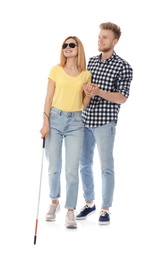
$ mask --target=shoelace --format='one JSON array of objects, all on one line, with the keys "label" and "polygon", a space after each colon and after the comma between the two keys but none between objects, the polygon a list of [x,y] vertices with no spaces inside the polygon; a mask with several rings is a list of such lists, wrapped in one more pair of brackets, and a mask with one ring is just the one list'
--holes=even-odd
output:
[{"label": "shoelace", "polygon": [[109,211],[105,210],[103,210],[100,212],[100,216],[105,216],[106,214],[110,214]]},{"label": "shoelace", "polygon": [[88,207],[90,206],[86,205],[80,210],[83,211],[87,208],[90,208]]},{"label": "shoelace", "polygon": [[50,205],[49,208],[48,213],[50,214],[54,214],[55,210],[56,212],[57,205],[53,206],[55,205]]},{"label": "shoelace", "polygon": [[67,213],[68,219],[74,221],[75,219],[74,213],[72,211]]}]

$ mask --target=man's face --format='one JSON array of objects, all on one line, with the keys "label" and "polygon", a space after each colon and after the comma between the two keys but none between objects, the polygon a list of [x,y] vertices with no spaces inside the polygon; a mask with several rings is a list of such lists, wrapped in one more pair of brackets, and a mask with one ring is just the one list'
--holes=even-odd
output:
[{"label": "man's face", "polygon": [[115,39],[114,33],[110,30],[100,30],[100,32],[98,38],[98,50],[101,52],[108,52],[114,49],[115,44],[117,43],[117,39]]}]

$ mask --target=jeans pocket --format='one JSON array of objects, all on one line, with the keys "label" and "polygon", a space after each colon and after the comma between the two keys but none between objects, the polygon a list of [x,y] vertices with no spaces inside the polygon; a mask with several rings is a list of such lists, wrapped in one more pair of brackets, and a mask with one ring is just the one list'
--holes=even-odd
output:
[{"label": "jeans pocket", "polygon": [[50,119],[52,119],[53,120],[58,118],[59,116],[59,114],[55,111],[51,110],[50,113]]}]

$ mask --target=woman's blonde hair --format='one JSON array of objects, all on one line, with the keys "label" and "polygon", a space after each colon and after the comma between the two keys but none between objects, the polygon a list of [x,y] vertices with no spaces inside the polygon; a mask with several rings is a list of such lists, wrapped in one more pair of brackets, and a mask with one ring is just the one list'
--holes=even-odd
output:
[{"label": "woman's blonde hair", "polygon": [[[78,46],[77,45],[78,50],[77,61],[77,66],[80,71],[86,70],[86,60],[84,48],[82,43],[78,37],[74,36],[69,36],[63,41],[62,46],[66,41],[66,40],[70,39],[74,39],[76,42]],[[66,63],[67,59],[64,55],[63,50],[61,45],[60,63],[59,65],[63,67]]]}]

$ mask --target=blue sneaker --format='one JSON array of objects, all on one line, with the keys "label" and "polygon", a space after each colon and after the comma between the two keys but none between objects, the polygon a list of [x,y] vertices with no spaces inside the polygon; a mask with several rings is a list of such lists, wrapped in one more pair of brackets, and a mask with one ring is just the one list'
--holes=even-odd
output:
[{"label": "blue sneaker", "polygon": [[110,222],[110,215],[109,211],[105,210],[101,210],[99,220],[99,224],[104,225],[111,223]]},{"label": "blue sneaker", "polygon": [[85,205],[81,210],[79,214],[77,215],[76,216],[77,221],[78,220],[82,220],[87,219],[85,218],[92,214],[96,211],[96,206],[95,205],[92,207],[87,206],[89,205]]}]

